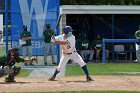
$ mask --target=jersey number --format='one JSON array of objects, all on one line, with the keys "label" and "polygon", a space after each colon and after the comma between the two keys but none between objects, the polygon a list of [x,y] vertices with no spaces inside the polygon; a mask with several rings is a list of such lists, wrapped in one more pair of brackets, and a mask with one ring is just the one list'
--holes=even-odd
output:
[{"label": "jersey number", "polygon": [[68,44],[67,49],[70,49],[72,47],[69,45]]}]

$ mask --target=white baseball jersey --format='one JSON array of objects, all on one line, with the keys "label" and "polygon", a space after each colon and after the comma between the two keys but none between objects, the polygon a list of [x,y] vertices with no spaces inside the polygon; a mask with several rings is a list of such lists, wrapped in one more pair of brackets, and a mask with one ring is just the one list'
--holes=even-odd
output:
[{"label": "white baseball jersey", "polygon": [[60,45],[62,49],[62,57],[61,58],[58,66],[57,69],[59,71],[64,69],[69,59],[71,59],[75,62],[79,64],[81,67],[85,65],[86,64],[83,60],[81,56],[76,52],[75,44],[76,40],[75,42],[75,36],[73,35],[67,38],[64,38],[64,34],[62,35],[57,36],[54,38],[58,41],[66,41],[69,43],[66,45]]},{"label": "white baseball jersey", "polygon": [[75,44],[75,36],[73,36],[73,35],[67,38],[64,38],[64,34],[62,35],[60,35],[54,38],[59,41],[67,41],[68,43],[68,45],[60,45],[62,49],[62,53],[71,53],[75,51],[76,51]]}]

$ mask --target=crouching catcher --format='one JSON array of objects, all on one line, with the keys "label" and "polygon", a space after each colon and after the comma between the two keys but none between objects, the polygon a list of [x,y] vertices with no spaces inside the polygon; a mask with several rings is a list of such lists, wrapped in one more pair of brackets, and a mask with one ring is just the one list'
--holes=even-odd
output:
[{"label": "crouching catcher", "polygon": [[9,50],[7,55],[5,56],[1,56],[0,59],[0,77],[5,76],[3,75],[7,75],[6,79],[5,77],[5,82],[17,82],[13,79],[15,79],[15,75],[16,76],[20,73],[21,69],[19,66],[15,66],[15,63],[23,62],[38,61],[36,59],[32,57],[33,58],[27,59],[28,58],[24,59],[19,57],[19,53],[18,50],[20,49],[16,48],[13,48]]}]

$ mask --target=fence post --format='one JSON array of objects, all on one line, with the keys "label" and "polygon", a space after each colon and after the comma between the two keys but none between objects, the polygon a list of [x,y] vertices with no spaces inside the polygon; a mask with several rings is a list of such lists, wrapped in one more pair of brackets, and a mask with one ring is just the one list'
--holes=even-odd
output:
[{"label": "fence post", "polygon": [[106,53],[105,46],[105,39],[103,37],[102,44],[102,63],[105,64],[106,60],[106,54],[105,51]]},{"label": "fence post", "polygon": [[8,0],[5,0],[5,35],[6,47],[6,55],[8,52]]}]

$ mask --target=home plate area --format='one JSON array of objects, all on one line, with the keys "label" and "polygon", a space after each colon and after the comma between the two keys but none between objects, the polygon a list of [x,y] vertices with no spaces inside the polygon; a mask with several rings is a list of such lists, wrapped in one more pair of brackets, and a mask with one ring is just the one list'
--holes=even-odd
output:
[{"label": "home plate area", "polygon": [[66,76],[64,77],[57,77],[55,81],[48,81],[48,78],[46,77],[32,77],[20,78],[16,78],[16,81],[18,82],[12,83],[6,83],[4,82],[4,78],[0,78],[0,92],[41,92],[58,91],[82,91],[87,90],[85,91],[92,90],[119,90],[136,91],[140,91],[140,80],[139,76],[90,76],[95,79],[93,80],[95,81],[88,82],[86,81],[85,76]]}]

